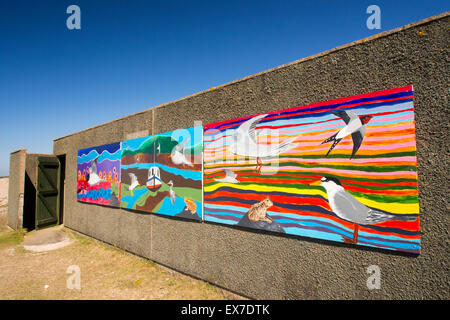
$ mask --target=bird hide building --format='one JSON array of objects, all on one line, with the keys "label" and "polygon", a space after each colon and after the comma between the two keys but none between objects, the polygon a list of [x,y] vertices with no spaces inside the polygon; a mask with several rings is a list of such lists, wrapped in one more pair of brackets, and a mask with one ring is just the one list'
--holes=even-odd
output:
[{"label": "bird hide building", "polygon": [[[163,265],[251,298],[272,299],[415,299],[449,298],[448,252],[447,168],[442,158],[449,148],[442,121],[448,118],[449,13],[443,14],[355,42],[159,106],[56,139],[51,155],[31,154],[22,149],[11,153],[8,219],[10,227],[42,228],[63,223],[66,227],[129,251]],[[381,273],[381,289],[370,290],[367,285],[368,267],[377,265]]]}]

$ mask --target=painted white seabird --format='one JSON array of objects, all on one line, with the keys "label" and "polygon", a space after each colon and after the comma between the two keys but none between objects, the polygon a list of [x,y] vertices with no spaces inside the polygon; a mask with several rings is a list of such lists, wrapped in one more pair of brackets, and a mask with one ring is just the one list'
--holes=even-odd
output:
[{"label": "painted white seabird", "polygon": [[276,145],[272,144],[257,144],[256,127],[261,119],[267,116],[267,114],[263,114],[254,117],[241,124],[235,131],[233,135],[233,143],[230,147],[231,152],[236,155],[253,158],[256,158],[257,162],[256,171],[260,173],[262,165],[262,158],[268,158],[275,157],[295,147],[297,145],[292,143],[297,137],[289,138]]},{"label": "painted white seabird", "polygon": [[173,206],[175,203],[175,191],[171,188],[173,188],[173,181],[171,180],[167,183],[169,186],[169,193],[172,204]]},{"label": "painted white seabird", "polygon": [[190,161],[186,159],[185,152],[185,146],[187,142],[190,139],[186,138],[185,140],[173,147],[170,157],[173,163],[177,165],[184,164],[185,164],[192,167],[193,165]]},{"label": "painted white seabird", "polygon": [[133,196],[133,191],[136,187],[140,185],[136,176],[134,173],[129,173],[129,176],[131,180],[131,182],[128,188],[128,189],[131,193],[131,196]]},{"label": "painted white seabird", "polygon": [[360,202],[344,189],[338,179],[331,177],[323,177],[322,179],[316,182],[312,183],[312,185],[319,185],[326,189],[328,201],[333,212],[341,219],[354,223],[354,228],[353,239],[343,237],[344,242],[356,244],[358,240],[358,234],[359,224],[365,225],[370,224],[374,224],[392,220],[403,221],[413,221],[417,219],[417,215],[412,215],[400,214],[396,215],[371,209]]},{"label": "painted white seabird", "polygon": [[353,136],[352,137],[353,143],[353,148],[352,153],[350,159],[352,159],[360,147],[363,140],[367,124],[373,116],[368,115],[364,116],[358,116],[351,111],[335,110],[336,111],[331,111],[331,113],[341,118],[345,122],[346,126],[332,136],[323,141],[322,144],[327,143],[333,141],[333,143],[326,155],[327,156],[335,147],[342,139],[349,135]]},{"label": "painted white seabird", "polygon": [[225,169],[225,177],[223,178],[218,179],[214,179],[215,181],[227,183],[237,183],[240,182],[236,179],[237,175],[237,174],[232,171],[228,169]]},{"label": "painted white seabird", "polygon": [[88,184],[91,186],[99,183],[106,180],[100,178],[98,175],[97,170],[97,160],[100,155],[99,155],[91,161],[91,165],[88,170],[89,174],[88,180]]}]

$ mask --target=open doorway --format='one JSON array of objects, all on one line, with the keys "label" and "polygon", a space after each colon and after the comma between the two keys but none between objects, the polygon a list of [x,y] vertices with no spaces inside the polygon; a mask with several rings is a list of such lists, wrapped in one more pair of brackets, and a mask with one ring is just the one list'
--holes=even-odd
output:
[{"label": "open doorway", "polygon": [[65,181],[66,161],[66,154],[57,156],[58,159],[60,163],[60,170],[59,191],[59,224],[63,224],[64,208],[64,203],[65,185]]},{"label": "open doorway", "polygon": [[35,217],[36,203],[36,188],[27,172],[25,172],[24,194],[23,209],[23,227],[29,231],[34,230],[36,221]]}]

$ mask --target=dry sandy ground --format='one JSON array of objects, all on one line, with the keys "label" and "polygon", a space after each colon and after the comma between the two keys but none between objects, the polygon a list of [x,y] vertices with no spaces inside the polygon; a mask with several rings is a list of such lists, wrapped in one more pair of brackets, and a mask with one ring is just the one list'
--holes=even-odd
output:
[{"label": "dry sandy ground", "polygon": [[[91,238],[79,234],[68,229],[63,229],[74,241],[66,247],[44,252],[33,252],[25,250],[22,245],[25,234],[25,230],[14,231],[7,227],[7,204],[2,204],[0,208],[0,300],[19,299],[49,299],[53,300],[72,299],[172,299],[206,299],[243,299],[241,297],[201,281],[160,266],[153,262]],[[69,278],[74,275],[67,272],[69,267],[74,265],[78,266],[80,271],[80,289],[69,289],[67,285]],[[8,190],[7,182],[0,180],[0,199],[4,189]],[[69,284],[74,283],[69,280]]]},{"label": "dry sandy ground", "polygon": [[[23,240],[24,231],[12,231],[4,228],[0,233],[0,300],[11,299],[49,299],[53,300],[68,299],[168,299],[172,300],[185,299],[213,299],[217,300],[228,299],[241,299],[241,297],[206,283],[158,265],[146,259],[139,257],[80,234],[64,229],[75,240],[72,244],[60,249],[37,253],[26,251],[20,244]],[[78,266],[80,271],[80,290],[68,288],[67,283],[72,274],[67,273],[68,268],[73,265]]]},{"label": "dry sandy ground", "polygon": [[8,186],[9,178],[5,177],[7,178],[0,178],[0,208],[3,206],[7,205],[8,199]]},{"label": "dry sandy ground", "polygon": [[6,227],[7,221],[7,213],[8,193],[8,186],[9,178],[5,177],[7,178],[0,178],[0,233],[8,227]]}]

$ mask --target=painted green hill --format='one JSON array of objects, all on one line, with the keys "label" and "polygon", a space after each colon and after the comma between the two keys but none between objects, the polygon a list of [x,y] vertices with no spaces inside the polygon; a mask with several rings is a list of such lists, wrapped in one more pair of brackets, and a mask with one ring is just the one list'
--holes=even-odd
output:
[{"label": "painted green hill", "polygon": [[[178,143],[170,137],[166,136],[153,136],[143,142],[139,148],[135,150],[122,150],[122,157],[129,155],[133,156],[139,153],[152,154],[154,153],[156,148],[160,145],[160,153],[168,153],[170,154],[172,150]],[[198,143],[192,147],[184,149],[187,154],[200,154],[203,150],[202,143]]]}]

